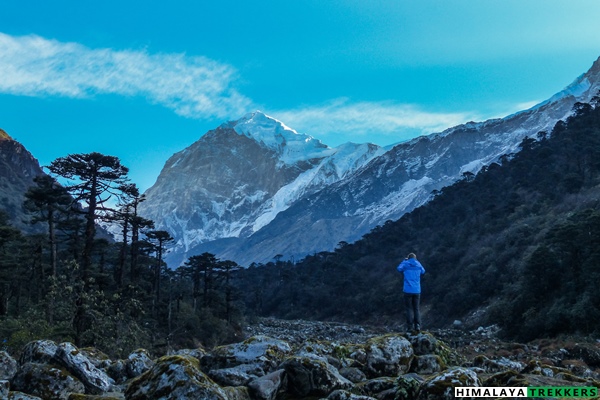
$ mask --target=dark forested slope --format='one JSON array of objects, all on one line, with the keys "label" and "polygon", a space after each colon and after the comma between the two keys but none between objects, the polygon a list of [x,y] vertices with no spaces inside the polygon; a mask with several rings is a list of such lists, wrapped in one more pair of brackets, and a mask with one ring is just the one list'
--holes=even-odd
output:
[{"label": "dark forested slope", "polygon": [[524,139],[517,154],[507,155],[478,174],[465,174],[463,180],[434,194],[432,201],[397,220],[378,227],[354,244],[340,243],[335,252],[314,254],[296,264],[279,262],[253,266],[237,277],[245,289],[246,304],[260,315],[389,323],[403,320],[401,275],[394,268],[408,252],[415,252],[427,269],[423,282],[422,299],[426,326],[440,326],[458,319],[467,319],[478,311],[478,322],[498,323],[506,334],[524,339],[562,333],[592,333],[600,324],[600,293],[597,289],[600,275],[600,112],[598,97],[590,104],[576,104],[574,116],[557,124],[552,132],[531,132],[531,137]]}]

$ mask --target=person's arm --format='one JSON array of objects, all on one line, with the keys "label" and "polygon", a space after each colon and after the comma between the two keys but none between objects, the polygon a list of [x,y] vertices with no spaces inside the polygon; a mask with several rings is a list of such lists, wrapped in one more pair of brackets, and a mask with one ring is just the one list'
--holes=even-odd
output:
[{"label": "person's arm", "polygon": [[415,261],[417,262],[419,267],[420,267],[420,273],[421,275],[425,274],[425,270],[421,263],[417,260]]},{"label": "person's arm", "polygon": [[406,263],[407,259],[404,259],[397,267],[397,271],[403,273],[404,271],[405,265],[405,261]]}]

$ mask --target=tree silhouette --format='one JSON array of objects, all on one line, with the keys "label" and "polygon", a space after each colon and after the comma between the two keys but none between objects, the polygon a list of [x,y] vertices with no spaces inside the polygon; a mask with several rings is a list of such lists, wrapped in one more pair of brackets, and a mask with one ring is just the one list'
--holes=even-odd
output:
[{"label": "tree silhouette", "polygon": [[67,186],[67,190],[74,196],[77,201],[83,201],[87,206],[85,213],[86,218],[85,239],[82,260],[82,272],[84,281],[87,280],[92,262],[92,254],[96,229],[96,221],[99,216],[98,211],[107,211],[106,202],[113,196],[122,196],[122,189],[127,180],[128,168],[122,165],[117,157],[104,155],[96,152],[84,154],[74,154],[54,160],[48,168],[52,173],[64,178],[76,182]]}]

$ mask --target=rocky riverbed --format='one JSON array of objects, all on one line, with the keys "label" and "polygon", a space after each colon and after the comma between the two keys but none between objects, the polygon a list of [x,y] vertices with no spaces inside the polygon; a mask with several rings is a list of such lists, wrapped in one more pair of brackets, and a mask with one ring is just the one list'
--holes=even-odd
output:
[{"label": "rocky riverbed", "polygon": [[343,400],[454,399],[453,388],[459,386],[569,386],[600,387],[600,343],[596,340],[542,340],[526,344],[506,342],[498,339],[496,327],[482,327],[472,330],[451,329],[419,332],[396,332],[392,329],[320,322],[262,319],[247,328],[245,341],[210,349],[182,349],[162,357],[156,357],[141,348],[123,360],[113,360],[96,349],[79,349],[69,343],[56,343],[46,340],[31,342],[15,355],[0,352],[0,398],[13,400],[58,399],[82,400],[107,399],[147,400],[154,399],[230,399],[234,400],[319,399]]}]

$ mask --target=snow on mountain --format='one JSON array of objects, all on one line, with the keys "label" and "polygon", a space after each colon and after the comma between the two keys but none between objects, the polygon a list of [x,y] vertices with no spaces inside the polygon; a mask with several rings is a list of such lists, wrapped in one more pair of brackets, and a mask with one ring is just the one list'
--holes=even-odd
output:
[{"label": "snow on mountain", "polygon": [[476,173],[484,166],[496,161],[502,155],[516,152],[524,136],[535,137],[540,130],[550,131],[557,121],[569,116],[576,102],[587,102],[600,91],[600,58],[588,72],[551,98],[531,108],[500,119],[466,123],[441,132],[418,138],[384,149],[371,144],[362,145],[349,143],[332,149],[310,136],[298,133],[281,122],[260,112],[252,113],[209,132],[187,149],[175,155],[167,163],[155,185],[148,192],[142,215],[155,220],[159,229],[168,229],[178,241],[170,261],[175,266],[189,255],[210,251],[222,258],[235,260],[243,265],[269,261],[277,254],[296,259],[316,252],[333,250],[340,241],[353,242],[376,226],[397,218],[428,201],[433,192],[460,180],[465,172]]},{"label": "snow on mountain", "polygon": [[239,241],[219,244],[218,255],[246,265],[252,262],[268,262],[276,254],[295,259],[317,252],[333,250],[340,241],[353,242],[376,226],[397,218],[430,200],[433,192],[460,180],[465,172],[477,173],[482,167],[498,160],[501,155],[518,152],[518,147],[524,137],[535,137],[539,131],[551,131],[556,122],[569,116],[576,102],[588,102],[600,91],[600,58],[589,71],[550,99],[524,111],[499,119],[463,124],[429,136],[421,137],[397,145],[342,179],[302,198],[280,213],[268,224],[251,236]]},{"label": "snow on mountain", "polygon": [[331,148],[310,136],[298,133],[277,120],[257,111],[247,115],[237,121],[228,122],[207,133],[189,147],[171,157],[167,162],[155,184],[146,193],[147,200],[140,207],[140,214],[155,221],[157,229],[168,230],[177,241],[172,253],[176,263],[182,261],[189,251],[199,244],[225,238],[248,237],[268,224],[279,213],[301,198],[343,178],[382,152],[379,146],[368,144],[345,144],[335,148]]},{"label": "snow on mountain", "polygon": [[237,121],[224,124],[224,126],[232,128],[239,134],[251,138],[277,153],[281,163],[289,165],[302,161],[325,157],[335,152],[335,151],[318,140],[306,134],[301,134],[290,128],[280,121],[266,115],[259,111],[257,111],[246,115]]}]

